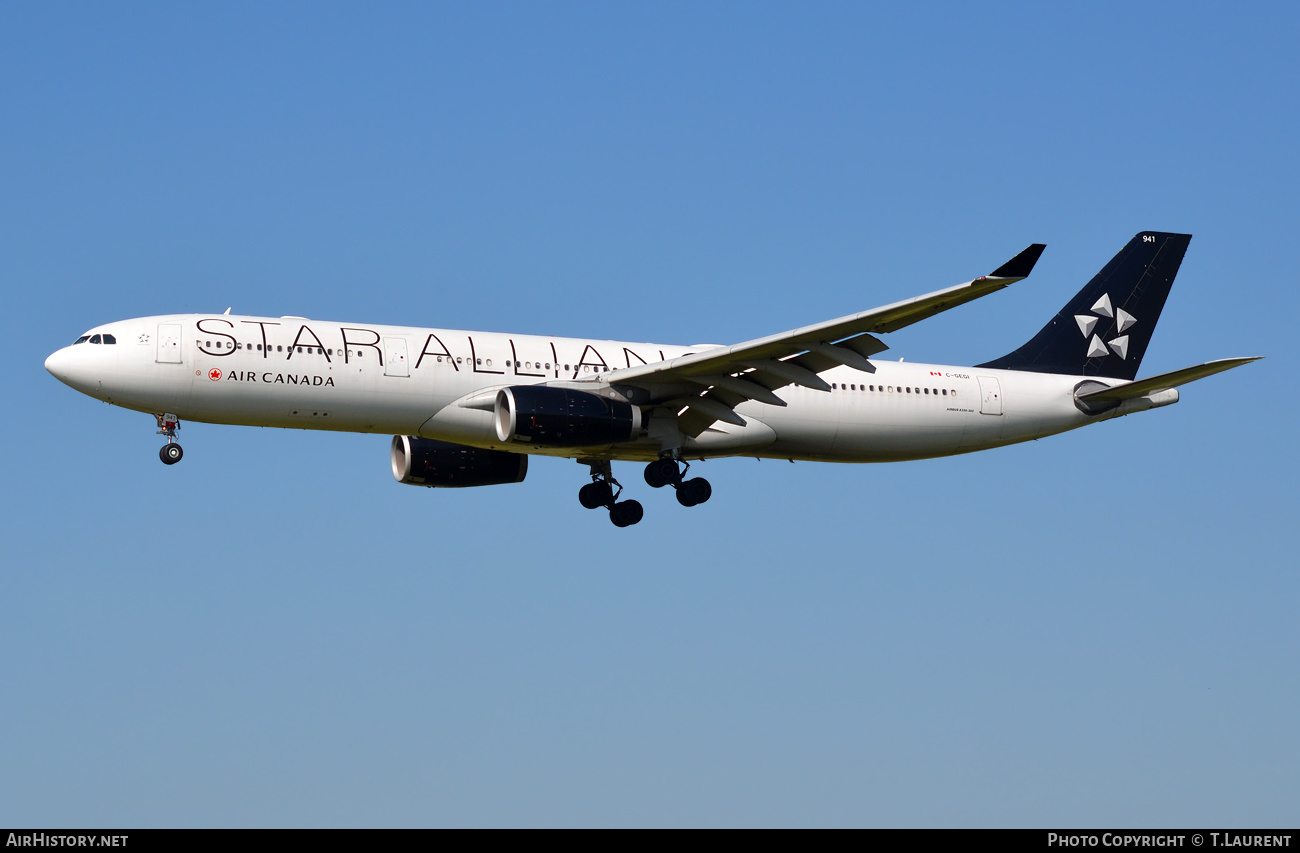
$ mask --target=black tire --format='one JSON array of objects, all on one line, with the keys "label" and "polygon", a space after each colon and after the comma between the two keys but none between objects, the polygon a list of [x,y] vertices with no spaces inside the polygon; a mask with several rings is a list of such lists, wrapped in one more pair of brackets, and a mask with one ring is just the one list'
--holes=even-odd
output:
[{"label": "black tire", "polygon": [[644,477],[646,484],[653,488],[660,488],[667,485],[667,481],[662,479],[659,472],[659,460],[647,464],[644,470]]},{"label": "black tire", "polygon": [[712,492],[711,485],[705,478],[693,478],[680,484],[677,489],[677,499],[680,504],[687,507],[695,506],[705,502],[710,498]]},{"label": "black tire", "polygon": [[613,489],[607,481],[595,481],[584,486],[580,489],[579,496],[580,503],[586,508],[591,509],[602,507],[610,507],[613,503]]},{"label": "black tire", "polygon": [[180,461],[183,456],[183,451],[180,445],[175,443],[170,443],[160,448],[159,454],[161,461],[165,464],[172,465]]},{"label": "black tire", "polygon": [[613,505],[610,509],[610,520],[617,527],[622,528],[634,525],[642,520],[644,513],[642,505],[636,500],[628,500]]},{"label": "black tire", "polygon": [[679,483],[681,479],[681,470],[676,460],[665,457],[650,463],[656,467],[656,475],[665,485]]},{"label": "black tire", "polygon": [[641,521],[644,515],[643,507],[641,503],[635,500],[627,500],[617,505],[620,509],[627,526],[635,525]]}]

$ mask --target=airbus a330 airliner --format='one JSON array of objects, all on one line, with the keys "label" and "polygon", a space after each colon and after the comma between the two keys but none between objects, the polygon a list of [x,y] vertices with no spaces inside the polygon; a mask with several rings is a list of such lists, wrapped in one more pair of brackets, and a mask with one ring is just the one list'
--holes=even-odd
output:
[{"label": "airbus a330 airliner", "polygon": [[170,466],[183,457],[175,432],[184,421],[393,434],[390,464],[398,482],[429,487],[467,487],[521,482],[529,454],[575,458],[590,468],[591,480],[578,493],[584,508],[604,508],[619,528],[640,522],[644,510],[637,500],[619,500],[623,488],[612,475],[612,460],[644,461],[647,485],[675,488],[677,502],[690,508],[710,499],[709,481],[686,475],[690,460],[737,456],[837,462],[880,462],[938,457],[1012,444],[1178,402],[1178,386],[1257,359],[1229,358],[1134,381],[1191,236],[1141,231],[1028,343],[1003,357],[968,368],[875,359],[887,346],[876,338],[1027,278],[1045,247],[1035,243],[987,276],[905,301],[730,346],[692,347],[261,317],[198,314],[158,316],[115,322],[92,329],[46,359],[45,366],[58,380],[96,399],[153,415],[166,442],[159,455]]}]

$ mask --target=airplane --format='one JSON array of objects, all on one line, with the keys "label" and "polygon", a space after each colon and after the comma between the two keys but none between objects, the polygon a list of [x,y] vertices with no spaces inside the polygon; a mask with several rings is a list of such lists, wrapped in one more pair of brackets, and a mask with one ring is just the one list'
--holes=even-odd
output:
[{"label": "airplane", "polygon": [[172,466],[184,455],[176,435],[182,421],[391,434],[390,466],[399,483],[431,487],[472,487],[523,482],[530,454],[572,458],[589,467],[590,479],[578,492],[582,507],[607,510],[613,524],[624,528],[642,521],[643,508],[613,476],[612,461],[644,462],[644,481],[652,488],[672,487],[683,507],[703,505],[713,493],[708,479],[687,476],[691,461],[735,456],[832,462],[883,462],[950,456],[1022,442],[1178,402],[1180,385],[1258,360],[1254,357],[1222,359],[1139,380],[1135,377],[1192,235],[1147,231],[1140,232],[1027,343],[1007,355],[969,367],[877,359],[888,347],[878,337],[1027,279],[1046,246],[1034,243],[988,275],[918,297],[730,346],[684,346],[319,321],[302,318],[193,314],[144,317],[97,326],[49,356],[44,365],[59,380],[90,397],[155,416],[162,462]]}]

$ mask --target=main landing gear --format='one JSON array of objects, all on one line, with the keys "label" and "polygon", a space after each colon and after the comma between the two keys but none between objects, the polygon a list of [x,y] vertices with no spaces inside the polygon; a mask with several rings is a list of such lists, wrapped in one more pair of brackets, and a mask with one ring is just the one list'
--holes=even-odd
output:
[{"label": "main landing gear", "polygon": [[646,483],[653,488],[660,488],[671,484],[676,491],[677,500],[682,506],[691,507],[706,502],[712,494],[711,484],[704,478],[683,479],[689,468],[689,463],[683,462],[684,468],[680,468],[677,460],[670,456],[665,456],[646,465],[644,476]]},{"label": "main landing gear", "polygon": [[592,482],[582,487],[579,492],[579,501],[585,508],[592,509],[603,507],[608,509],[611,522],[617,527],[623,528],[636,524],[642,520],[644,513],[642,505],[637,500],[617,501],[623,487],[613,477],[610,463],[606,460],[584,460],[591,469]]},{"label": "main landing gear", "polygon": [[180,461],[183,456],[183,450],[176,440],[176,430],[180,428],[180,422],[176,415],[168,413],[155,416],[159,427],[157,434],[166,436],[169,442],[160,449],[159,455],[162,462],[167,465],[172,465]]},{"label": "main landing gear", "polygon": [[[612,523],[621,528],[636,524],[643,519],[643,506],[636,500],[618,501],[623,488],[613,477],[610,461],[605,460],[579,459],[591,468],[592,482],[582,487],[579,492],[579,501],[587,509],[608,508]],[[646,483],[654,489],[670,485],[675,489],[677,500],[682,506],[691,507],[706,502],[712,494],[711,484],[704,478],[684,479],[689,464],[671,455],[666,455],[646,465],[644,475]]]}]

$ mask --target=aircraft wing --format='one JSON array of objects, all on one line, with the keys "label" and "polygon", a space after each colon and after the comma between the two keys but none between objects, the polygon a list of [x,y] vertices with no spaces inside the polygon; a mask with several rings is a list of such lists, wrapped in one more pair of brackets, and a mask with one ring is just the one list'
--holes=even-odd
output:
[{"label": "aircraft wing", "polygon": [[993,272],[962,284],[882,307],[726,347],[718,347],[660,362],[614,370],[601,377],[610,384],[640,388],[648,395],[644,402],[690,410],[683,413],[679,424],[686,433],[697,436],[717,419],[742,426],[744,421],[733,408],[750,399],[784,407],[785,403],[774,391],[792,384],[824,391],[832,390],[818,373],[843,364],[871,374],[875,369],[867,358],[889,348],[873,335],[891,332],[996,291],[1027,277],[1044,249],[1044,244],[1033,244]]}]

